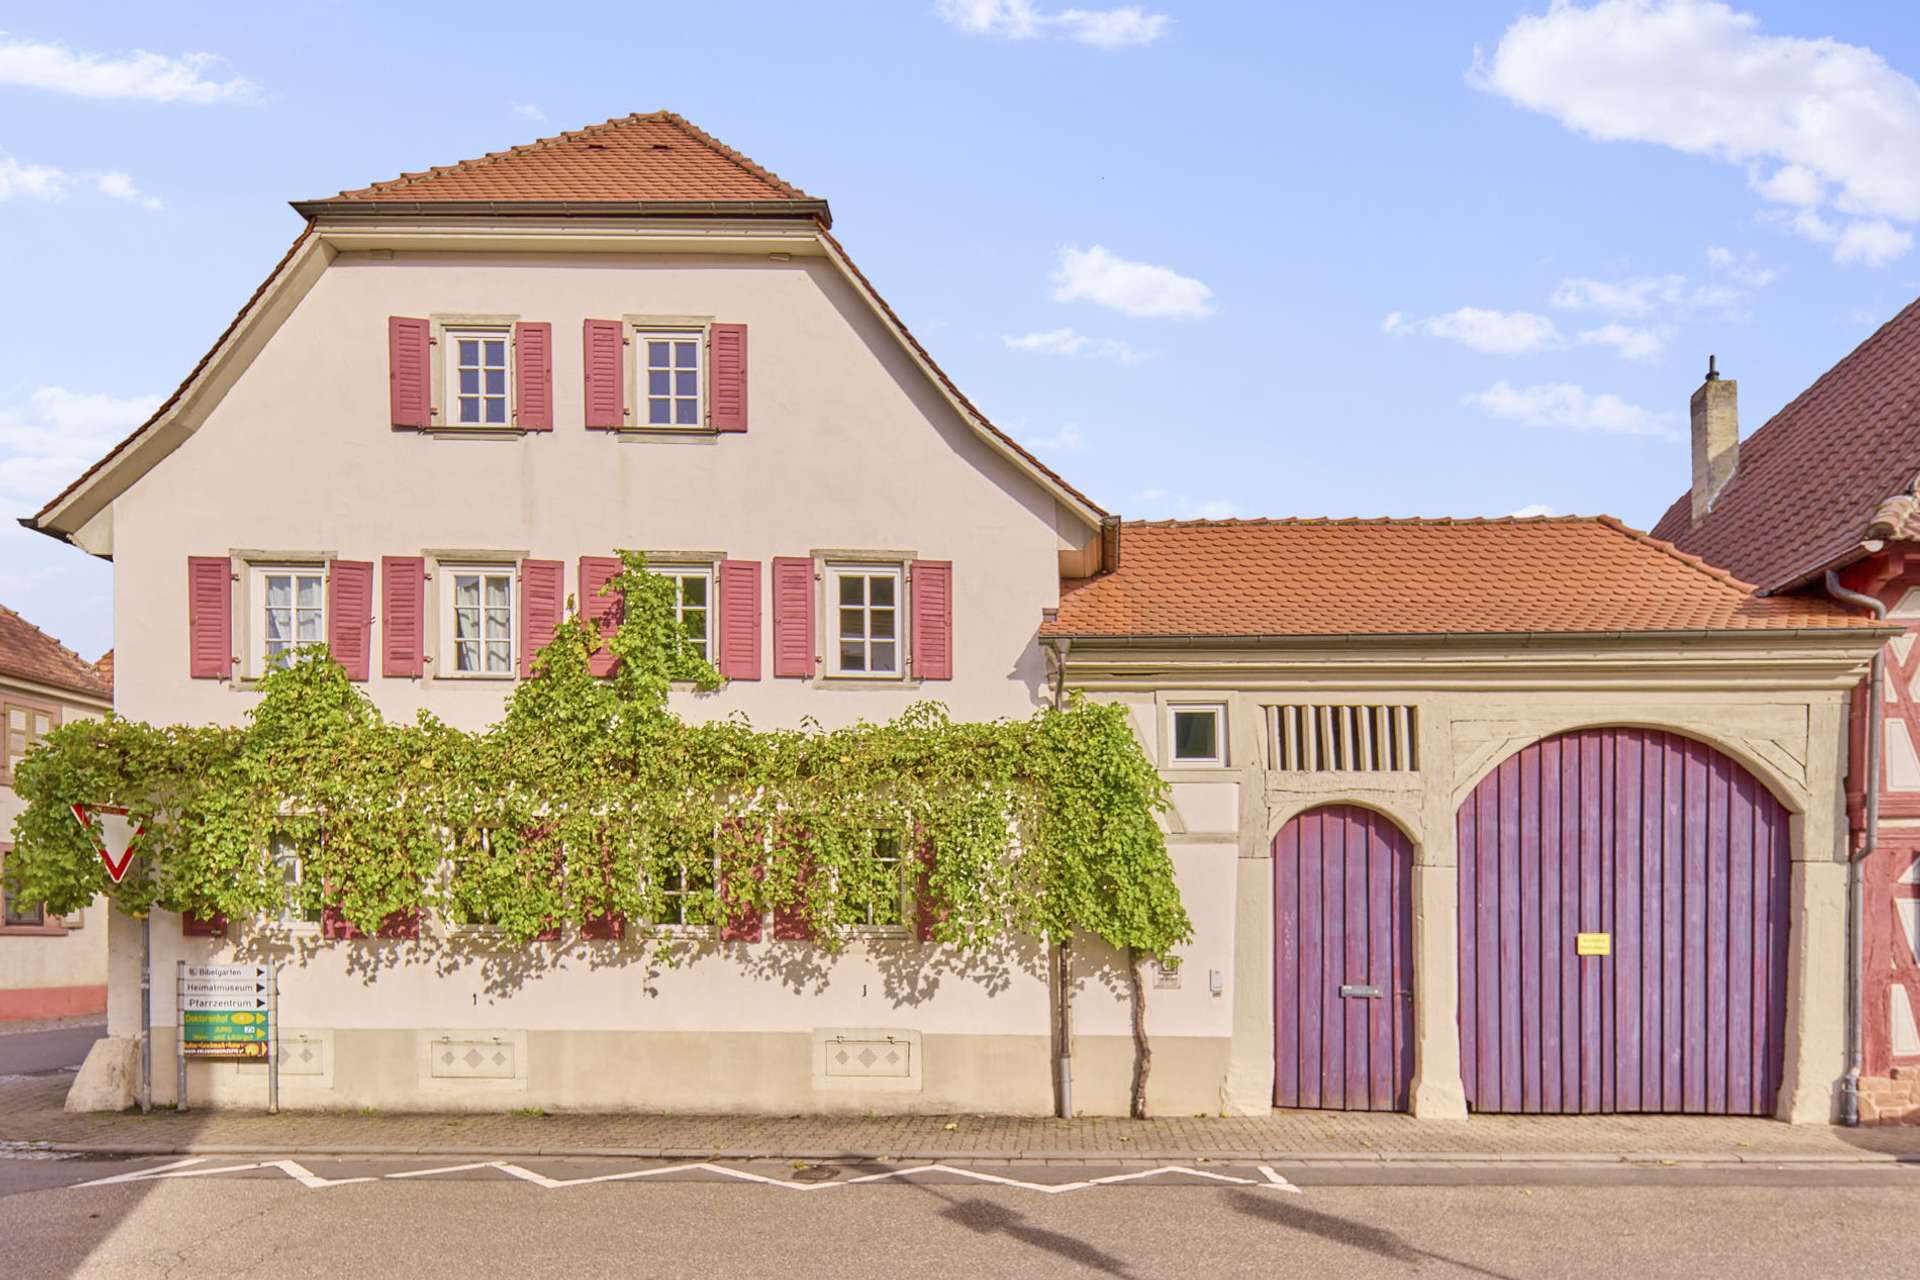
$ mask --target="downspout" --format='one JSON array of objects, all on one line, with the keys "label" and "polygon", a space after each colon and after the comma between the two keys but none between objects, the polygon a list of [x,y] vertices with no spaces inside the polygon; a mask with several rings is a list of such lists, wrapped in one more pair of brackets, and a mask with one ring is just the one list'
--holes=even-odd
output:
[{"label": "downspout", "polygon": [[[1863,864],[1877,846],[1881,777],[1881,757],[1883,736],[1883,645],[1872,657],[1865,743],[1864,837],[1858,850],[1849,850],[1848,865],[1849,890],[1848,929],[1848,1067],[1842,1086],[1842,1124],[1851,1127],[1859,1124],[1859,1090],[1863,1066],[1864,978],[1864,930],[1865,916]],[[1829,569],[1825,575],[1826,591],[1837,600],[1868,610],[1876,619],[1885,620],[1888,606],[1876,597],[1844,587],[1836,571]]]},{"label": "downspout", "polygon": [[[1073,1117],[1071,1042],[1071,937],[1056,942],[1055,952],[1057,1023],[1055,1034],[1057,1041],[1056,1074],[1057,1115],[1068,1120]],[[1067,702],[1065,664],[1072,640],[1064,637],[1043,641],[1053,669],[1053,710],[1064,710]]]}]

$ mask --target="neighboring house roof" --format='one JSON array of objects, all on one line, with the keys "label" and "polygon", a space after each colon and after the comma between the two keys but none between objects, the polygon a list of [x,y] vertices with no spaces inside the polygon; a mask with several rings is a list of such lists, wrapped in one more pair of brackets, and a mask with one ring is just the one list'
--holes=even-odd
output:
[{"label": "neighboring house roof", "polygon": [[112,699],[111,674],[105,674],[9,608],[0,604],[0,675],[80,695],[88,699],[110,703]]},{"label": "neighboring house roof", "polygon": [[107,682],[111,686],[114,670],[114,651],[110,649],[94,662],[94,667]]},{"label": "neighboring house roof", "polygon": [[717,206],[729,215],[760,211],[792,216],[798,212],[830,223],[827,205],[671,112],[658,111],[629,115],[451,165],[439,166],[313,201],[296,202],[295,208],[307,216],[367,205],[579,204],[617,212],[609,206],[673,206],[675,212],[688,212],[688,206]]},{"label": "neighboring house roof", "polygon": [[[1654,533],[1766,590],[1784,590],[1853,558],[1888,499],[1911,494],[1920,475],[1920,302],[1911,304],[1740,443],[1735,472],[1698,526],[1690,525],[1690,496],[1684,492],[1654,527]],[[1920,536],[1909,503],[1885,513],[1893,517],[1874,536]]]},{"label": "neighboring house roof", "polygon": [[1757,596],[1750,586],[1608,516],[1453,520],[1277,520],[1126,523],[1121,526],[1119,568],[1108,575],[1066,582],[1056,618],[1042,625],[1042,635],[1059,637],[1261,638],[1355,636],[1750,632],[1855,629],[1872,623],[1821,598]]}]

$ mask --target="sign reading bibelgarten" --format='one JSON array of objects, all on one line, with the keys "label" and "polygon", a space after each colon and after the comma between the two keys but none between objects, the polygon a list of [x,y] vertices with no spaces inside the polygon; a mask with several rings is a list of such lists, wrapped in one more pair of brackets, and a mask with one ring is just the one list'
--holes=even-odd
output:
[{"label": "sign reading bibelgarten", "polygon": [[223,965],[183,965],[180,983],[179,1000],[182,1055],[191,1059],[267,1060],[271,1043],[271,1017],[274,1001],[274,973],[269,965],[227,964]]}]

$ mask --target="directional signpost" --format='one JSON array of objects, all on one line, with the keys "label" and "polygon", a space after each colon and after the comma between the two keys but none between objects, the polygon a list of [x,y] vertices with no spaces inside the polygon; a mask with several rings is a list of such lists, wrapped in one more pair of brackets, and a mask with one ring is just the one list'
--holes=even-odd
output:
[{"label": "directional signpost", "polygon": [[277,1111],[278,1055],[273,1049],[278,1022],[276,967],[265,964],[190,965],[183,961],[178,964],[179,1053],[178,1058],[180,1108],[185,1109],[187,1060],[202,1059],[266,1062],[269,1068],[269,1111]]}]

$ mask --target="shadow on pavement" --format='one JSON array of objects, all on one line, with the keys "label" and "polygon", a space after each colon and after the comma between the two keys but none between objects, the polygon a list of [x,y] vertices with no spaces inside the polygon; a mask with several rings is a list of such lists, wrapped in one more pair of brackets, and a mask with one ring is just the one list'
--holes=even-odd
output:
[{"label": "shadow on pavement", "polygon": [[1281,1197],[1235,1189],[1227,1193],[1228,1204],[1238,1213],[1275,1225],[1309,1234],[1394,1261],[1417,1265],[1426,1259],[1444,1263],[1471,1273],[1503,1280],[1516,1280],[1509,1275],[1409,1244],[1397,1232],[1306,1208],[1296,1197]]}]

